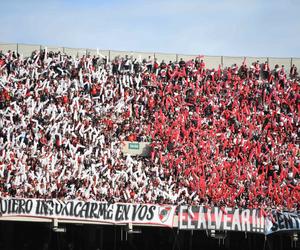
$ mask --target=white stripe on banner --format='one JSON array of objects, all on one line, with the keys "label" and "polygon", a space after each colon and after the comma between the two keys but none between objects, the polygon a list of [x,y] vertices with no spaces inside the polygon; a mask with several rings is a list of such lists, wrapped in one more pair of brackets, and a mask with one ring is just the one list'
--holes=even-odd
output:
[{"label": "white stripe on banner", "polygon": [[50,200],[6,198],[4,199],[0,199],[0,210],[2,217],[19,216],[53,218],[80,220],[86,220],[100,222],[110,223],[114,224],[121,223],[148,224],[154,224],[162,226],[172,227],[176,207],[168,205],[164,206],[162,205],[142,204],[110,203],[91,201],[87,202],[75,200],[67,201],[62,201],[54,199]]},{"label": "white stripe on banner", "polygon": [[300,231],[300,214],[284,212],[284,213],[273,211],[271,216],[266,217],[261,213],[259,209],[235,209],[226,207],[222,209],[218,207],[207,208],[202,206],[180,206],[179,213],[179,229],[186,230],[206,230],[237,231],[269,234],[281,231]]},{"label": "white stripe on banner", "polygon": [[281,231],[299,231],[300,229],[300,214],[295,213],[283,212],[275,212],[275,210],[272,214],[273,218],[266,220],[265,229],[265,234],[269,234]]},{"label": "white stripe on banner", "polygon": [[222,209],[218,207],[207,208],[202,206],[180,206],[179,215],[179,229],[186,230],[214,230],[237,231],[263,233],[265,233],[265,228],[264,226],[265,222],[265,218],[262,216],[260,216],[259,210],[243,209],[237,209],[226,207]]}]

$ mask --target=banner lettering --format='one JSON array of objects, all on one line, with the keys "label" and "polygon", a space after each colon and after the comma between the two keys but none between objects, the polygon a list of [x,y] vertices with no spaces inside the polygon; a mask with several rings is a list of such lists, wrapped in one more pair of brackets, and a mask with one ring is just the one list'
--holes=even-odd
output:
[{"label": "banner lettering", "polygon": [[284,213],[274,211],[272,214],[272,218],[268,219],[266,222],[266,234],[269,234],[274,233],[280,231],[299,231],[300,229],[300,214],[284,212]]},{"label": "banner lettering", "polygon": [[30,199],[21,199],[10,198],[6,199],[0,199],[0,212],[2,217],[13,216],[25,216],[36,217],[55,218],[79,220],[89,220],[115,224],[118,223],[154,224],[171,227],[173,226],[173,220],[176,207],[166,205],[166,206],[146,204],[113,203],[99,202],[93,201],[87,202],[75,200],[63,201],[54,199],[52,200]]},{"label": "banner lettering", "polygon": [[223,210],[218,207],[208,208],[201,206],[180,206],[179,215],[179,228],[184,230],[209,230],[242,231],[249,232],[264,233],[265,218],[262,216],[260,216],[259,210],[241,209],[237,209],[226,207]]}]

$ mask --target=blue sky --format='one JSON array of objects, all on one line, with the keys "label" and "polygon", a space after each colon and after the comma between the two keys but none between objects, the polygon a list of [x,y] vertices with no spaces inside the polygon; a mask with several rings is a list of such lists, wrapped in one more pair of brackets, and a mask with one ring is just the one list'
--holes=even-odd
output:
[{"label": "blue sky", "polygon": [[153,0],[149,1],[123,0],[98,1],[94,0],[53,0],[49,1],[19,0],[0,0],[1,17],[0,42],[13,42],[73,47],[108,49],[193,54],[243,56],[261,56],[300,57],[300,0],[214,0]]}]

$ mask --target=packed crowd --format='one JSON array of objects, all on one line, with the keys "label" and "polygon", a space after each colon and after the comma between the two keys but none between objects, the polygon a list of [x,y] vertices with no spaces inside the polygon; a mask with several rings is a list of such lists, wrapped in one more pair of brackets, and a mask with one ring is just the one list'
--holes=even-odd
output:
[{"label": "packed crowd", "polygon": [[[225,206],[251,208],[300,210],[300,158],[299,141],[300,87],[297,68],[293,65],[288,73],[283,66],[276,65],[275,69],[270,69],[268,63],[255,62],[251,65],[242,64],[224,68],[207,69],[201,56],[189,61],[169,62],[158,62],[153,58],[141,60],[127,56],[123,58],[119,57],[110,62],[103,56],[86,56],[74,58],[64,54],[44,51],[34,51],[31,57],[25,58],[14,52],[0,52],[0,197],[50,198],[169,204],[201,204],[207,206]],[[124,141],[145,141],[151,143],[152,151],[149,157],[135,157],[123,154],[121,150]]]}]

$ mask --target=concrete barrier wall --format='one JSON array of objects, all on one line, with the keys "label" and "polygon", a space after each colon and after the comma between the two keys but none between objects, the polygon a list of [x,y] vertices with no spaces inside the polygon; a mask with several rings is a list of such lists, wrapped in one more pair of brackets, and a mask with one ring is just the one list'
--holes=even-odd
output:
[{"label": "concrete barrier wall", "polygon": [[[206,68],[214,69],[218,69],[219,65],[221,65],[222,61],[222,57],[220,56],[205,56],[202,58],[200,58],[200,60],[203,59],[206,65]],[[194,59],[199,55],[190,55],[178,54],[177,57],[179,62],[181,58],[186,61]]]},{"label": "concrete barrier wall", "polygon": [[269,64],[271,68],[274,68],[277,63],[281,68],[281,65],[284,65],[286,69],[288,69],[289,70],[291,66],[291,58],[269,58]]},{"label": "concrete barrier wall", "polygon": [[131,57],[136,58],[139,60],[144,60],[142,59],[151,60],[153,61],[154,59],[154,53],[148,52],[131,52],[127,55],[129,56],[133,56]]},{"label": "concrete barrier wall", "polygon": [[87,49],[87,54],[92,56],[96,56],[107,57],[105,58],[109,59],[109,54],[110,54],[109,50],[89,49]]},{"label": "concrete barrier wall", "polygon": [[39,51],[41,49],[41,45],[32,45],[22,44],[18,44],[17,49],[18,47],[18,53],[22,55],[24,57],[32,56],[31,55],[34,50],[35,51]]},{"label": "concrete barrier wall", "polygon": [[[78,49],[70,48],[64,48],[64,53],[67,53],[65,54],[75,57],[79,56],[78,55]],[[85,52],[86,54],[86,51]]]},{"label": "concrete barrier wall", "polygon": [[206,68],[214,69],[218,69],[220,64],[221,66],[222,64],[222,57],[220,56],[205,56],[203,59],[206,65]]},{"label": "concrete barrier wall", "polygon": [[4,44],[0,44],[0,51],[3,50],[1,51],[6,52],[10,50],[12,51],[16,51],[18,50],[17,45],[18,44],[8,44],[2,43]]},{"label": "concrete barrier wall", "polygon": [[176,54],[160,53],[155,53],[155,57],[158,61],[159,63],[162,62],[163,59],[165,62],[165,63],[169,63],[169,61],[175,61],[177,60],[177,56]]},{"label": "concrete barrier wall", "polygon": [[110,60],[112,60],[116,58],[117,57],[125,57],[125,56],[130,54],[130,52],[122,51],[110,51]]},{"label": "concrete barrier wall", "polygon": [[94,49],[87,49],[86,51],[87,55],[94,56],[95,55],[96,56],[98,51],[98,53],[98,55],[102,54],[102,55],[104,54],[99,51],[100,50],[96,51],[98,50]]},{"label": "concrete barrier wall", "polygon": [[245,62],[247,66],[250,66],[253,62],[257,62],[258,60],[259,64],[260,64],[264,63],[268,61],[268,58],[266,57],[246,57],[246,58]]},{"label": "concrete barrier wall", "polygon": [[63,47],[61,51],[68,55],[75,57],[81,57],[85,55],[87,55],[88,51],[87,49],[83,48],[67,48]]},{"label": "concrete barrier wall", "polygon": [[[132,56],[139,59],[148,59],[150,55],[152,61],[155,57],[159,63],[163,60],[167,63],[170,61],[178,61],[182,58],[187,61],[193,59],[197,56],[195,55],[175,54],[167,53],[145,52],[126,51],[110,50],[93,49],[79,48],[72,48],[52,46],[42,45],[19,44],[9,43],[0,43],[0,48],[3,52],[7,52],[9,50],[16,51],[25,57],[30,55],[35,50],[39,50],[43,49],[47,46],[48,51],[52,51],[56,52],[60,51],[66,54],[71,56],[80,57],[84,55],[100,55],[108,58],[109,61],[113,60],[116,56],[125,57],[125,55]],[[268,61],[272,69],[277,63],[280,66],[285,65],[286,70],[289,71],[292,64],[296,65],[299,70],[300,68],[300,58],[286,58],[264,57],[247,57],[245,61],[248,66],[252,63],[258,61],[261,63]],[[213,68],[217,69],[221,65],[224,67],[230,67],[234,64],[241,65],[246,57],[216,56],[204,56],[204,60],[207,68]]]},{"label": "concrete barrier wall", "polygon": [[177,55],[178,61],[179,62],[182,58],[184,61],[188,61],[196,58],[198,56],[196,55],[190,55],[179,54]]},{"label": "concrete barrier wall", "polygon": [[42,51],[43,50],[47,47],[47,51],[60,52],[58,51],[63,52],[64,52],[64,48],[62,47],[48,46],[41,46]]},{"label": "concrete barrier wall", "polygon": [[244,57],[236,57],[224,56],[223,59],[223,67],[230,67],[234,64],[241,65],[243,62],[244,61]]}]

